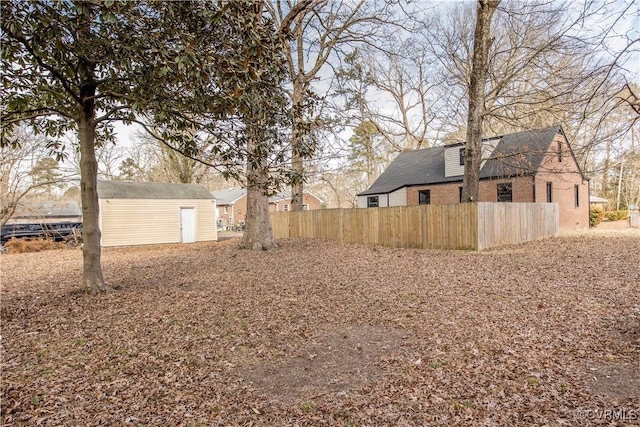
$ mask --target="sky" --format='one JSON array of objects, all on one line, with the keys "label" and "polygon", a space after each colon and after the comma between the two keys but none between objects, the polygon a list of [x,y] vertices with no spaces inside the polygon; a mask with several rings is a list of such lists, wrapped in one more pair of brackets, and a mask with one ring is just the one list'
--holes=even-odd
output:
[{"label": "sky", "polygon": [[[634,50],[632,54],[628,55],[627,61],[624,65],[630,79],[640,85],[640,0],[600,0],[593,3],[598,10],[598,14],[583,24],[585,28],[597,28],[603,26],[610,26],[615,17],[616,21],[607,41],[609,47],[616,51],[629,44],[631,39],[635,41],[628,50]],[[473,0],[446,0],[442,1],[424,0],[414,0],[408,4],[410,8],[426,10],[428,14],[442,7],[450,7],[454,4],[469,3]],[[134,143],[134,136],[137,126],[127,126],[121,123],[115,123],[118,144],[123,147],[131,147]],[[316,91],[321,94],[326,93],[332,74],[331,68],[325,65],[316,84]],[[350,136],[350,130],[343,134],[346,139]],[[623,16],[619,16],[621,10],[626,10]],[[579,3],[572,3],[573,7],[579,7]]]}]

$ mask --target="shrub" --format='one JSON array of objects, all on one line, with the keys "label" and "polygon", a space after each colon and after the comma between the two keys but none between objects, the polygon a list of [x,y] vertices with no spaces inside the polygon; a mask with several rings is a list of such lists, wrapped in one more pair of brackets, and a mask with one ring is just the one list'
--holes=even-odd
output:
[{"label": "shrub", "polygon": [[598,207],[593,207],[591,208],[590,209],[590,227],[597,227],[604,218],[605,216],[605,212],[602,208]]},{"label": "shrub", "polygon": [[611,221],[627,220],[628,218],[628,211],[626,210],[621,210],[619,211],[607,211],[604,213],[606,220]]},{"label": "shrub", "polygon": [[55,241],[48,239],[42,239],[40,238],[31,240],[23,239],[11,238],[5,245],[9,253],[15,253],[36,252],[53,249],[60,249],[65,247],[64,243]]}]

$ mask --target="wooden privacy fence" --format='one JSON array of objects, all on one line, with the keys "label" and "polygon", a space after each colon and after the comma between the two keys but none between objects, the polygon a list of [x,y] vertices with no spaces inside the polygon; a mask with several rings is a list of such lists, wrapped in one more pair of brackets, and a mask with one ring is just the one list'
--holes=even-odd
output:
[{"label": "wooden privacy fence", "polygon": [[465,203],[461,204],[406,206],[378,208],[332,209],[295,212],[271,212],[271,219],[275,238],[297,237],[316,238],[346,242],[410,248],[482,250],[501,245],[520,243],[555,235],[559,228],[559,214],[558,205],[553,203]]}]

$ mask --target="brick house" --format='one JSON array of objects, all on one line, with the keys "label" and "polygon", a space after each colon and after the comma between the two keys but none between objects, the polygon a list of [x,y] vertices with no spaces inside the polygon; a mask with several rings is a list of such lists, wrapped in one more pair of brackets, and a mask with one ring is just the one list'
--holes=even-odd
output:
[{"label": "brick house", "polygon": [[217,208],[216,217],[217,228],[222,229],[226,229],[239,222],[244,221],[247,206],[246,199],[247,192],[245,188],[238,187],[234,187],[225,190],[211,191],[216,200],[216,204]]},{"label": "brick house", "polygon": [[[234,187],[229,189],[214,191],[212,193],[216,199],[217,209],[217,222],[218,228],[226,229],[234,224],[243,223],[246,215],[247,201],[247,192],[245,188],[238,187]],[[291,191],[285,191],[275,194],[269,198],[269,211],[286,211],[290,210],[291,204]],[[320,209],[324,202],[319,198],[308,191],[304,191],[303,196],[303,210],[311,210]]]},{"label": "brick house", "polygon": [[[559,205],[561,231],[589,228],[589,181],[582,173],[562,128],[555,126],[548,128],[521,132],[483,140],[483,159],[480,172],[479,202],[553,202]],[[464,143],[456,144],[400,153],[369,189],[358,194],[358,207],[377,207],[428,204],[443,204],[460,203],[464,170]]]},{"label": "brick house", "polygon": [[[277,193],[277,194],[269,198],[269,211],[289,211],[291,206],[291,191]],[[324,201],[310,192],[304,190],[303,195],[303,210],[316,210],[322,208]]]}]

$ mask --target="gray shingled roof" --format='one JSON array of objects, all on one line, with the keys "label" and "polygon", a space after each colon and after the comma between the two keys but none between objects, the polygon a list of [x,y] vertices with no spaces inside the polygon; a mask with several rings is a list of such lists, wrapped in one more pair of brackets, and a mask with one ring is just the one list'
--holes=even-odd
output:
[{"label": "gray shingled roof", "polygon": [[161,183],[150,182],[146,183],[134,182],[106,181],[98,181],[98,196],[102,199],[172,199],[176,200],[197,199],[214,199],[214,197],[203,185],[195,184]]},{"label": "gray shingled roof", "polygon": [[560,125],[538,130],[527,131],[506,135],[501,137],[500,141],[493,152],[490,159],[486,161],[480,172],[480,179],[503,177],[532,174],[538,171],[547,152],[554,138],[561,130]]},{"label": "gray shingled roof", "polygon": [[372,185],[373,186],[358,195],[364,195],[384,193],[389,193],[405,186],[419,185],[440,182],[456,181],[460,179],[456,177],[445,178],[444,151],[445,147],[435,147],[421,150],[402,152],[398,155],[387,168]]},{"label": "gray shingled roof", "polygon": [[[480,172],[480,179],[494,178],[535,173],[540,166],[544,156],[557,133],[562,131],[560,125],[538,130],[528,131],[502,136],[491,157],[485,163]],[[374,183],[370,188],[357,195],[365,195],[389,193],[405,186],[426,185],[462,181],[462,176],[445,177],[444,147],[437,147],[400,153]]]},{"label": "gray shingled roof", "polygon": [[243,196],[247,194],[246,189],[241,187],[234,187],[229,189],[212,191],[212,193],[216,199],[217,206],[231,204]]}]

